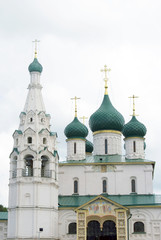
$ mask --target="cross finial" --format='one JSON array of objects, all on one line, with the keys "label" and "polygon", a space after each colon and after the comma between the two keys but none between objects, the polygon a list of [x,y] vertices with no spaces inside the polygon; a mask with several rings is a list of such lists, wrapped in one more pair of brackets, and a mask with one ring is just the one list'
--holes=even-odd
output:
[{"label": "cross finial", "polygon": [[77,117],[77,102],[76,101],[81,98],[77,98],[76,95],[73,99],[72,97],[71,100],[75,100],[75,117]]},{"label": "cross finial", "polygon": [[108,89],[107,83],[108,79],[107,74],[107,72],[110,72],[112,70],[109,68],[107,68],[107,65],[104,65],[104,69],[101,69],[101,72],[105,72],[105,79],[104,77],[105,85],[105,95],[108,95],[107,87]]},{"label": "cross finial", "polygon": [[134,95],[128,98],[132,98],[133,100],[133,115],[131,116],[136,116],[135,111],[135,98],[137,98],[139,97]]},{"label": "cross finial", "polygon": [[36,39],[33,41],[35,44],[35,58],[37,58],[37,43],[41,42],[40,41]]},{"label": "cross finial", "polygon": [[87,119],[89,118],[84,116],[79,118],[83,120],[83,124],[85,124],[85,119]]}]

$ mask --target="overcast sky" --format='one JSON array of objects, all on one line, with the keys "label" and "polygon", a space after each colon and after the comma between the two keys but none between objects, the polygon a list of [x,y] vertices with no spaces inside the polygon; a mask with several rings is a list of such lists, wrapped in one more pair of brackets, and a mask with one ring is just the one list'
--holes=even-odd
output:
[{"label": "overcast sky", "polygon": [[[13,147],[12,133],[19,127],[19,114],[23,110],[27,94],[27,89],[30,78],[27,66],[33,61],[34,53],[34,46],[32,42],[35,38],[41,41],[38,47],[38,61],[44,66],[41,78],[42,90],[46,110],[51,116],[52,131],[58,131],[58,149],[61,160],[66,158],[66,145],[64,133],[64,127],[74,119],[74,105],[69,98],[76,96],[81,98],[78,103],[78,116],[80,117],[84,115],[88,117],[99,107],[103,99],[104,89],[103,74],[99,71],[106,64],[111,68],[109,86],[109,95],[114,106],[124,116],[126,123],[130,120],[132,112],[132,102],[128,97],[134,94],[140,97],[136,101],[136,111],[139,120],[147,126],[146,145],[146,159],[156,161],[154,180],[154,193],[161,193],[161,180],[160,176],[161,168],[160,150],[161,146],[161,50],[161,0],[156,0],[79,0],[0,0],[0,109],[1,113],[0,136],[1,149],[0,162],[0,181],[1,185],[0,198],[0,204],[8,205],[8,191],[9,157]],[[92,142],[92,133],[88,139]]]}]

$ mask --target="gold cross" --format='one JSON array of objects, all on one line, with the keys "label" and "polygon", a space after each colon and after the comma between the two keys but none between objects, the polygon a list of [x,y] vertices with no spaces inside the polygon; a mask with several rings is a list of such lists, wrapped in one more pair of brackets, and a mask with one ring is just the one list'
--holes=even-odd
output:
[{"label": "gold cross", "polygon": [[85,124],[85,119],[87,119],[89,118],[84,116],[79,118],[83,120],[83,124]]},{"label": "gold cross", "polygon": [[76,101],[81,98],[77,98],[76,95],[73,99],[72,97],[71,100],[75,100],[75,117],[77,117],[77,102]]},{"label": "gold cross", "polygon": [[110,72],[112,70],[109,68],[107,68],[107,65],[104,65],[104,69],[101,69],[101,72],[105,72],[105,79],[104,77],[105,85],[105,95],[108,95],[107,87],[108,89],[107,83],[108,79],[107,74],[107,72]]},{"label": "gold cross", "polygon": [[40,41],[36,39],[33,41],[31,41],[35,43],[35,58],[37,58],[37,43],[41,42]]},{"label": "gold cross", "polygon": [[134,95],[128,98],[133,98],[133,115],[131,116],[136,116],[135,111],[135,98],[137,98],[139,97]]}]

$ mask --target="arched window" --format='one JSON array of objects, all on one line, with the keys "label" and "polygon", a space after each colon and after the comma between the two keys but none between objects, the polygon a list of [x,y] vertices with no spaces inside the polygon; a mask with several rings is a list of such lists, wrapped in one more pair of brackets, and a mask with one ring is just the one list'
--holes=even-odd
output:
[{"label": "arched window", "polygon": [[76,154],[76,142],[74,142],[74,154]]},{"label": "arched window", "polygon": [[47,139],[45,138],[43,138],[43,144],[47,144]]},{"label": "arched window", "polygon": [[68,234],[76,234],[76,223],[72,222],[74,223],[70,223],[68,226]]},{"label": "arched window", "polygon": [[16,140],[16,145],[18,145],[18,137]]},{"label": "arched window", "polygon": [[30,121],[31,122],[33,122],[33,118],[31,116]]},{"label": "arched window", "polygon": [[105,154],[108,154],[108,148],[107,143],[107,139],[105,139]]},{"label": "arched window", "polygon": [[103,193],[107,193],[107,180],[105,178],[102,182],[102,191]]},{"label": "arched window", "polygon": [[32,137],[28,137],[27,141],[30,145],[32,142]]},{"label": "arched window", "polygon": [[134,223],[134,232],[137,233],[145,232],[144,225],[144,223],[142,222],[138,222],[140,221]]},{"label": "arched window", "polygon": [[133,179],[131,181],[131,191],[132,193],[136,193],[136,181],[137,180]]},{"label": "arched window", "polygon": [[74,180],[74,194],[78,194],[78,180]]},{"label": "arched window", "polygon": [[25,169],[23,171],[23,176],[33,176],[33,158],[35,158],[31,155],[26,155],[24,159],[25,159]]},{"label": "arched window", "polygon": [[133,152],[136,152],[136,141],[133,141]]},{"label": "arched window", "polygon": [[49,177],[50,178],[51,177],[51,173],[49,169],[49,158],[47,156],[43,155],[42,157],[41,155],[41,177]]}]

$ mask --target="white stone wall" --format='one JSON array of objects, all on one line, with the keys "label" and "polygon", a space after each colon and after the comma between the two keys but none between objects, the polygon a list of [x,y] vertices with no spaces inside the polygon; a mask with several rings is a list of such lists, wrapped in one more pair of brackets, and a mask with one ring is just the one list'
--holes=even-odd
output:
[{"label": "white stone wall", "polygon": [[[68,139],[67,142],[67,160],[81,160],[85,159],[85,140],[81,139]],[[74,144],[76,144],[76,153],[74,153]]]},{"label": "white stone wall", "polygon": [[60,210],[59,213],[59,240],[68,240],[66,239],[72,240],[76,240],[77,238],[76,234],[69,234],[68,231],[69,224],[75,222],[76,224],[77,220],[77,217],[75,212],[73,211],[75,210]]},{"label": "white stone wall", "polygon": [[[144,208],[134,208],[130,210],[130,212],[132,215],[131,219],[129,221],[129,239],[132,240],[161,240],[161,209],[160,207],[156,208],[146,208],[142,207]],[[139,221],[143,223],[145,228],[145,233],[140,234],[138,233],[134,233],[134,223]]]},{"label": "white stone wall", "polygon": [[0,220],[0,240],[6,240],[7,238],[7,221],[5,220]]},{"label": "white stone wall", "polygon": [[136,194],[153,194],[152,175],[153,170],[152,165],[142,165],[138,164],[134,165],[131,164],[127,165],[119,164],[121,165],[115,165],[111,164],[105,165],[76,165],[64,165],[59,167],[59,194],[64,195],[73,195],[73,182],[76,177],[78,181],[78,191],[80,195],[97,195],[102,194],[102,180],[107,178],[107,194],[131,194],[131,180],[132,178],[136,179]]},{"label": "white stone wall", "polygon": [[[131,159],[136,159],[140,158],[143,159],[145,158],[144,147],[144,139],[142,138],[138,138],[139,137],[135,138],[129,138],[125,139],[125,152],[126,158]],[[135,140],[135,145],[136,151],[134,151],[134,142]]]},{"label": "white stone wall", "polygon": [[122,144],[121,133],[107,132],[101,132],[103,133],[98,133],[93,135],[94,154],[95,155],[105,155],[105,139],[107,139],[107,155],[112,155],[116,154],[121,155],[122,153]]}]

